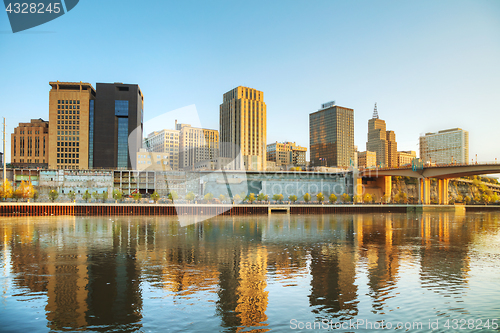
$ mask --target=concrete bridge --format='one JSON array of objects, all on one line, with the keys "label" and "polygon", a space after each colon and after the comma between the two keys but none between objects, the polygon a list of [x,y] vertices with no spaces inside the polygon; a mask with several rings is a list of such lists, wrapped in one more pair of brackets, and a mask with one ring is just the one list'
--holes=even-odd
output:
[{"label": "concrete bridge", "polygon": [[366,169],[359,171],[356,189],[358,193],[362,193],[362,178],[374,178],[377,186],[381,188],[384,194],[390,194],[392,191],[392,176],[405,176],[419,179],[418,184],[418,193],[419,203],[424,204],[430,204],[430,178],[437,178],[438,192],[438,204],[448,204],[448,186],[450,178],[489,174],[500,173],[500,164],[496,163],[484,163],[482,164],[457,164],[435,165],[423,165],[419,167],[412,167],[412,166],[396,168]]}]

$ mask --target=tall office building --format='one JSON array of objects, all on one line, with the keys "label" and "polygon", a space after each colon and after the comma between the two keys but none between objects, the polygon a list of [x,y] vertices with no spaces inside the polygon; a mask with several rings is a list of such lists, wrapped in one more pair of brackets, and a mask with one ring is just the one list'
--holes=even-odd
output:
[{"label": "tall office building", "polygon": [[395,133],[394,131],[386,131],[387,151],[387,167],[391,168],[395,168],[399,165],[398,164],[397,145]]},{"label": "tall office building", "polygon": [[41,119],[32,119],[30,123],[20,123],[19,126],[14,129],[14,133],[11,136],[11,163],[14,167],[27,168],[48,168],[49,149],[49,122]]},{"label": "tall office building", "polygon": [[[152,154],[148,154],[141,152],[138,153],[138,164],[137,169],[144,169],[142,164],[148,164],[148,162],[152,162],[154,164],[161,164],[163,169],[168,164],[170,170],[179,170],[179,143],[180,131],[176,130],[165,129],[163,130],[150,133],[146,139],[144,139],[144,147],[146,152],[152,152]],[[154,159],[155,155],[157,160],[156,161],[144,160],[150,158]],[[155,153],[163,153],[161,154],[153,154]]]},{"label": "tall office building", "polygon": [[48,159],[49,169],[89,169],[89,143],[92,142],[89,130],[89,115],[94,113],[94,105],[96,93],[91,84],[79,82],[49,82],[51,89],[49,95],[49,139]]},{"label": "tall office building", "polygon": [[387,143],[386,124],[384,120],[379,119],[376,103],[375,105],[374,112],[372,118],[368,122],[368,138],[366,146],[366,151],[371,151],[376,153],[376,162],[377,166],[384,167],[387,165]]},{"label": "tall office building", "polygon": [[194,169],[194,165],[198,162],[217,159],[219,156],[219,134],[218,130],[199,128],[193,127],[188,124],[178,124],[176,120],[175,127],[180,133],[179,142],[179,167],[183,169]]},{"label": "tall office building", "polygon": [[366,146],[366,151],[371,151],[376,153],[376,164],[380,167],[397,167],[398,163],[397,158],[397,145],[394,131],[386,131],[386,124],[384,120],[379,119],[376,102],[375,104],[374,111],[372,118],[368,122],[368,138]]},{"label": "tall office building", "polygon": [[[264,102],[263,92],[250,88],[239,86],[224,94],[223,97],[223,102],[220,106],[220,144],[221,156],[236,159],[240,153],[243,158],[244,168],[247,170],[266,170],[266,133],[267,129],[266,110],[266,105]],[[240,161],[236,160],[235,168],[241,168]]]},{"label": "tall office building", "polygon": [[420,136],[420,157],[424,163],[428,162],[445,164],[450,163],[469,163],[469,132],[458,128],[452,128],[454,129],[443,130],[436,133],[427,133],[423,136]]},{"label": "tall office building", "polygon": [[310,135],[310,159],[312,167],[322,166],[347,167],[354,165],[354,113],[353,109],[337,106],[333,100],[332,102],[323,104],[320,110],[309,115]]},{"label": "tall office building", "polygon": [[138,85],[117,83],[110,84],[104,83],[97,83],[96,86],[97,93],[95,111],[89,122],[94,125],[91,129],[93,140],[93,144],[90,148],[93,153],[90,162],[92,168],[121,169],[130,169],[136,165],[137,152],[142,148],[143,134],[143,117],[144,97]]}]

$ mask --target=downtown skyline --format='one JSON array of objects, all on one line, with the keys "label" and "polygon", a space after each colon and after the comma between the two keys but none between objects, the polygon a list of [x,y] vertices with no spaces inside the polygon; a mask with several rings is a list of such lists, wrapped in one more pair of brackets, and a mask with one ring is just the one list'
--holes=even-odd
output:
[{"label": "downtown skyline", "polygon": [[[494,1],[422,2],[417,4],[385,1],[358,6],[340,1],[255,3],[251,6],[224,2],[205,3],[193,1],[189,4],[158,3],[155,11],[137,7],[136,2],[122,1],[118,8],[111,2],[85,1],[65,16],[29,31],[11,34],[6,14],[0,21],[0,59],[6,66],[0,86],[5,96],[0,116],[6,117],[8,135],[20,123],[48,115],[49,81],[120,82],[140,85],[144,93],[145,122],[164,113],[195,104],[202,127],[218,129],[218,113],[223,93],[241,84],[264,92],[267,106],[267,143],[290,141],[309,148],[308,116],[324,103],[333,100],[339,105],[354,109],[354,143],[361,152],[366,142],[367,124],[376,101],[380,116],[396,134],[399,150],[418,150],[418,135],[458,126],[470,132],[470,157],[478,155],[478,161],[493,161],[500,153],[495,143],[500,138],[496,128],[500,120],[495,94],[499,89],[497,60],[500,56],[500,4]],[[132,18],[137,19],[137,30],[114,28]],[[132,40],[136,46],[122,53],[113,52]],[[165,124],[155,129],[172,128],[173,124]],[[91,27],[86,24],[88,17],[93,17]],[[5,155],[10,160],[10,148]]]}]

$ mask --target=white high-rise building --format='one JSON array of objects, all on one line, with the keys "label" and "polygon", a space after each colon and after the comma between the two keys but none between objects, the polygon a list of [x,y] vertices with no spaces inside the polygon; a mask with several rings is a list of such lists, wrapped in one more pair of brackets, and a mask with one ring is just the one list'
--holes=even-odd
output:
[{"label": "white high-rise building", "polygon": [[162,158],[162,163],[167,162],[166,164],[170,166],[171,170],[179,170],[179,141],[180,131],[176,130],[165,129],[161,131],[156,131],[149,134],[147,138],[144,139],[144,143],[143,147],[145,148],[147,152],[164,153],[161,154]]},{"label": "white high-rise building", "polygon": [[439,164],[458,163],[468,163],[469,159],[469,132],[458,128],[451,129],[443,130],[436,133],[427,133],[423,136],[420,136],[420,157],[424,163],[430,162]]}]

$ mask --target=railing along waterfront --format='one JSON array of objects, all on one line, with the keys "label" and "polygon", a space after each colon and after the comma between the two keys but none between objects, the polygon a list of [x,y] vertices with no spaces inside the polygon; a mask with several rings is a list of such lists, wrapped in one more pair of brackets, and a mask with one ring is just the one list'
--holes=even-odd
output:
[{"label": "railing along waterfront", "polygon": [[0,203],[0,216],[103,216],[126,215],[162,216],[175,215],[241,215],[262,214],[266,215],[271,213],[269,208],[274,208],[282,206],[289,208],[285,210],[291,214],[325,214],[344,213],[407,212],[409,205],[380,205],[376,204],[372,205],[334,204],[335,205],[322,204],[295,204],[293,205],[243,204],[236,205],[224,204],[105,204],[94,203],[92,204],[70,203]]}]

